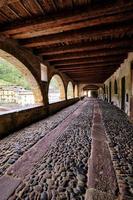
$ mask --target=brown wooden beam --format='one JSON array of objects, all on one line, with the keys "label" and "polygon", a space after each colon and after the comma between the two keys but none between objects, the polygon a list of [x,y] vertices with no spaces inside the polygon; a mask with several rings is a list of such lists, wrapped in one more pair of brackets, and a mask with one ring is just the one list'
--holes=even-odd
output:
[{"label": "brown wooden beam", "polygon": [[106,79],[105,80],[110,76],[111,76],[113,72],[110,73],[102,75],[104,74],[100,74],[99,76],[96,76],[96,74],[92,74],[87,77],[73,77],[68,74],[73,80],[81,82],[79,81],[92,81],[90,82],[95,83],[95,80],[98,84],[100,79],[101,82],[105,82],[102,80]]},{"label": "brown wooden beam", "polygon": [[96,70],[93,69],[85,71],[80,70],[82,71],[74,71],[70,72],[71,74],[72,75],[76,75],[74,76],[80,75],[78,76],[82,75],[80,76],[85,75],[86,76],[88,74],[92,74],[90,73],[94,74],[92,73],[96,74],[98,71],[98,74],[103,73],[101,74],[105,73],[109,73],[116,70],[116,68],[111,68],[113,69],[94,69]]},{"label": "brown wooden beam", "polygon": [[113,38],[118,38],[122,36],[123,38],[125,35],[129,35],[133,34],[133,24],[129,23],[131,24],[121,24],[108,27],[102,27],[95,29],[83,29],[74,31],[70,31],[62,33],[52,35],[44,36],[28,39],[20,40],[20,44],[26,47],[34,47],[47,45],[51,45],[60,43],[75,42],[73,41],[77,42],[81,40],[87,40],[85,39],[94,40],[98,40],[108,38],[106,37]]},{"label": "brown wooden beam", "polygon": [[90,83],[95,84],[93,83],[97,84],[95,83],[100,84],[101,82],[101,84],[105,82],[106,79],[107,81],[108,76],[106,76],[102,78],[101,77],[96,79],[94,77],[85,79],[79,79],[73,78],[73,80],[79,83],[88,83],[86,84]]},{"label": "brown wooden beam", "polygon": [[116,67],[118,66],[109,66],[106,68],[101,68],[95,67],[89,68],[85,68],[81,69],[83,68],[77,69],[66,69],[60,70],[58,71],[65,72],[77,73],[81,73],[93,71],[109,71],[113,69],[113,70],[118,68]]},{"label": "brown wooden beam", "polygon": [[[38,27],[37,30],[32,29],[28,30],[27,31],[26,27],[24,33],[21,32],[11,36],[16,39],[23,39],[36,37],[46,35],[54,34],[62,32],[74,30],[83,28],[96,26],[103,25],[109,23],[123,22],[123,23],[130,20],[133,20],[133,8],[131,12],[127,12],[120,14],[119,14],[112,16],[108,16],[106,17],[104,16],[97,19],[89,19],[85,21],[81,21],[68,24],[64,25],[65,26],[60,25],[56,25],[55,28],[52,26],[49,28],[47,28],[41,27],[39,31]],[[56,24],[58,23],[54,23],[52,20],[52,23]],[[31,30],[31,32],[29,31]]]},{"label": "brown wooden beam", "polygon": [[98,6],[95,8],[91,7],[86,9],[83,11],[79,11],[67,13],[67,16],[63,13],[60,15],[53,16],[47,17],[46,16],[32,19],[15,24],[11,24],[10,26],[6,27],[4,27],[2,31],[9,35],[14,35],[15,38],[25,38],[36,37],[42,35],[54,34],[56,33],[73,30],[76,29],[84,28],[86,27],[99,25],[115,22],[125,21],[131,19],[131,15],[124,13],[127,12],[132,11],[132,9],[133,3],[131,2],[127,3],[125,7],[125,4],[120,2],[116,4],[112,4],[109,6],[106,5],[105,7]]},{"label": "brown wooden beam", "polygon": [[56,69],[63,70],[67,70],[65,69],[70,70],[76,70],[74,69],[79,70],[81,69],[81,70],[85,69],[89,69],[93,68],[91,69],[97,68],[101,68],[99,69],[104,68],[106,68],[116,66],[118,66],[119,62],[118,64],[116,63],[103,63],[105,64],[101,63],[99,64],[86,65],[82,65],[78,66],[76,65],[73,67],[68,66],[70,67],[64,67],[58,68]]},{"label": "brown wooden beam", "polygon": [[86,80],[90,81],[91,79],[91,83],[94,83],[96,81],[98,84],[100,79],[101,80],[102,80],[106,78],[107,79],[109,75],[111,75],[111,73],[109,74],[106,74],[103,76],[96,77],[95,75],[93,76],[89,76],[84,78],[84,77],[79,78],[81,77],[73,77],[69,76],[74,80],[79,81],[83,80],[81,81],[86,81]]},{"label": "brown wooden beam", "polygon": [[100,41],[80,43],[76,44],[68,45],[57,47],[52,47],[48,48],[44,46],[44,47],[42,46],[41,48],[37,49],[34,50],[35,53],[41,55],[55,55],[65,53],[72,53],[76,51],[77,52],[89,51],[102,49],[106,50],[110,49],[111,50],[115,48],[124,48],[131,47],[133,43],[133,39],[127,38],[129,39],[125,38],[120,39],[118,38],[119,39],[108,40]]},{"label": "brown wooden beam", "polygon": [[90,64],[86,65],[88,64],[84,65],[74,65],[73,67],[69,66],[56,67],[56,69],[61,70],[59,71],[66,70],[71,70],[80,69],[84,69],[88,68],[86,69],[93,67],[103,67],[114,66],[118,66],[119,67],[120,66],[120,62],[116,63],[117,62],[113,63],[102,63],[92,64],[88,65]]},{"label": "brown wooden beam", "polygon": [[65,60],[73,59],[84,58],[88,58],[99,57],[97,58],[108,56],[121,55],[119,56],[126,54],[129,50],[129,48],[121,49],[115,48],[117,49],[111,50],[109,49],[105,51],[106,50],[100,50],[88,51],[82,52],[68,53],[57,55],[53,55],[42,57],[45,59],[43,60],[48,60],[50,62]]},{"label": "brown wooden beam", "polygon": [[72,59],[64,61],[53,62],[52,65],[54,65],[56,67],[63,66],[67,66],[72,65],[70,66],[79,65],[85,64],[84,65],[88,64],[92,65],[90,64],[101,63],[105,63],[109,62],[107,63],[118,62],[123,62],[124,60],[125,57],[126,59],[125,53],[124,55],[116,56],[99,57],[98,57],[94,59],[95,58],[86,58]]}]

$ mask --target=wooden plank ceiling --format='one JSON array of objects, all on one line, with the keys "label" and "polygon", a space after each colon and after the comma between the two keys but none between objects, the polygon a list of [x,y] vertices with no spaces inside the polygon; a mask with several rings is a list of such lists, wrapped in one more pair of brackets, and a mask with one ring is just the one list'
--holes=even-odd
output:
[{"label": "wooden plank ceiling", "polygon": [[0,32],[7,37],[12,38],[18,41],[20,45],[30,49],[37,55],[41,56],[57,69],[67,74],[75,81],[85,83],[102,83],[117,69],[127,56],[128,52],[132,51],[133,45],[133,0],[63,0],[3,0],[0,9]]}]

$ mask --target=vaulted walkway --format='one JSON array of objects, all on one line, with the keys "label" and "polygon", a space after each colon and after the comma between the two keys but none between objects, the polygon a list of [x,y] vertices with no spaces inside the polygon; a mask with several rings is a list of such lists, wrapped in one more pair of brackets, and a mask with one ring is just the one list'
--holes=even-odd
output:
[{"label": "vaulted walkway", "polygon": [[133,199],[133,168],[133,154],[132,150],[133,142],[133,126],[123,112],[114,106],[99,100],[91,98],[84,98],[84,99],[69,107],[64,109],[56,114],[14,133],[0,141],[0,200],[21,200],[19,199],[32,200],[36,199],[45,200],[80,200],[84,199],[89,200],[129,200]]}]

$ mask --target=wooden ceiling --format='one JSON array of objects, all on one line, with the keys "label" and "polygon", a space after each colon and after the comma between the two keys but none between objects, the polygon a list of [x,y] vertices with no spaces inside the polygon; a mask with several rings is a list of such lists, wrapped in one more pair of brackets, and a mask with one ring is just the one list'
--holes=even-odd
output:
[{"label": "wooden ceiling", "polygon": [[127,56],[128,52],[132,51],[133,45],[133,0],[55,0],[2,0],[0,7],[0,32],[7,37],[17,40],[21,46],[31,49],[35,54],[41,56],[57,69],[65,73],[77,82],[88,83],[102,83],[117,69]]}]

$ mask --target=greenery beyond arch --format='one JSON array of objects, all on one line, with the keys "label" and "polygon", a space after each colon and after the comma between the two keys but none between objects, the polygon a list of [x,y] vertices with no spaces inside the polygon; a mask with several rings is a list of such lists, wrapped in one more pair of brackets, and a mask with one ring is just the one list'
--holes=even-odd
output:
[{"label": "greenery beyond arch", "polygon": [[[20,61],[15,57],[12,55],[6,52],[1,49],[0,50],[0,57],[2,61],[2,59],[4,60],[9,63],[9,64],[13,66],[19,71],[20,71],[21,75],[22,75],[21,77],[23,76],[29,85],[33,93],[35,99],[35,103],[40,104],[40,103],[42,104],[43,103],[43,99],[41,91],[39,85],[34,77],[28,68]],[[25,84],[26,89],[29,86]],[[15,73],[15,70],[14,71]]]},{"label": "greenery beyond arch", "polygon": [[51,78],[49,85],[48,95],[49,103],[53,103],[65,100],[65,91],[63,82],[60,76],[56,74]]},{"label": "greenery beyond arch", "polygon": [[67,88],[67,99],[72,99],[74,96],[73,85],[71,81],[69,81]]}]

